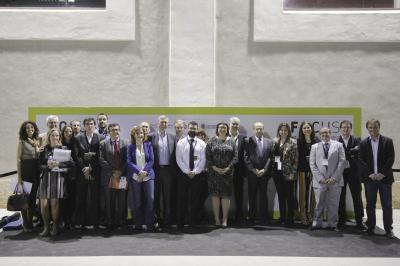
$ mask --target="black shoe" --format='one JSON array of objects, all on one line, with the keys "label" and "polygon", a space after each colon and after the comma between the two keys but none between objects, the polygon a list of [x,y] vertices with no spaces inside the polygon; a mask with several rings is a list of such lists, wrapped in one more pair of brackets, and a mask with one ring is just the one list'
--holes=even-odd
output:
[{"label": "black shoe", "polygon": [[310,229],[312,231],[319,230],[323,228],[320,226],[311,226]]},{"label": "black shoe", "polygon": [[365,236],[366,235],[371,236],[375,234],[374,232],[374,228],[368,228],[368,229],[364,231]]},{"label": "black shoe", "polygon": [[357,223],[356,228],[357,229],[363,232],[367,231],[368,228],[362,223]]},{"label": "black shoe", "polygon": [[341,231],[338,227],[334,227],[330,226],[332,227],[326,227],[326,229],[332,231],[337,232],[341,232]]},{"label": "black shoe", "polygon": [[387,238],[391,239],[395,239],[396,238],[393,232],[394,231],[387,231],[385,235]]}]

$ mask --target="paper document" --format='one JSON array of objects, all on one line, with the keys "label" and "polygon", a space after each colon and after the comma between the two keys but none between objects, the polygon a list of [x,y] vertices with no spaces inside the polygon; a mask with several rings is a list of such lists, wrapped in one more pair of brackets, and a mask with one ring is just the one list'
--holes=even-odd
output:
[{"label": "paper document", "polygon": [[71,157],[71,150],[58,149],[54,149],[53,154],[53,160],[60,162],[65,162],[70,161]]}]

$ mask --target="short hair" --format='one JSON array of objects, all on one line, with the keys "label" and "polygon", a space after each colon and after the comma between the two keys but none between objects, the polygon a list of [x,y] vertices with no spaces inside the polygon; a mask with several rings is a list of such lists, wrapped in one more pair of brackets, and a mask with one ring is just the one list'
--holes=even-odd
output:
[{"label": "short hair", "polygon": [[225,125],[227,128],[227,132],[226,136],[230,136],[229,130],[229,126],[226,122],[222,121],[223,122],[219,122],[216,126],[216,136],[219,136],[218,131],[219,126],[221,125]]},{"label": "short hair", "polygon": [[167,116],[165,115],[160,115],[158,118],[159,123],[161,120],[167,120],[165,121],[169,122],[169,120]]},{"label": "short hair", "polygon": [[[71,128],[72,133],[73,131],[72,126],[70,125],[65,125],[61,130],[61,144],[65,145],[66,144],[66,140],[64,135],[66,130],[68,127]],[[72,137],[73,139],[73,136]]]},{"label": "short hair", "polygon": [[174,124],[176,127],[176,124],[182,124],[185,128],[186,126],[186,122],[180,119],[176,120],[175,120]]},{"label": "short hair", "polygon": [[341,128],[343,124],[349,124],[352,129],[353,124],[352,126],[352,123],[348,120],[344,120],[340,122],[340,128]]},{"label": "short hair", "polygon": [[368,125],[371,124],[377,124],[380,129],[380,121],[378,119],[372,118],[373,119],[369,119],[366,123],[366,127],[368,130]]},{"label": "short hair", "polygon": [[110,130],[110,128],[118,126],[119,130],[121,129],[119,124],[117,123],[113,123],[109,124],[107,128],[108,130],[109,132]]},{"label": "short hair", "polygon": [[188,126],[191,125],[197,126],[198,128],[198,123],[195,121],[190,121],[188,124]]},{"label": "short hair", "polygon": [[74,122],[79,122],[80,125],[81,123],[81,121],[76,119],[69,122],[71,123],[68,123],[72,126]]},{"label": "short hair", "polygon": [[326,127],[322,127],[320,130],[321,133],[321,131],[326,129],[328,132],[328,133],[332,133],[331,132],[330,128]]},{"label": "short hair", "polygon": [[240,119],[237,117],[231,117],[229,120],[230,123],[237,122],[239,125],[240,123]]},{"label": "short hair", "polygon": [[97,114],[97,118],[101,115],[106,116],[107,120],[108,119],[108,115],[106,113],[102,112]]},{"label": "short hair", "polygon": [[305,136],[303,132],[303,130],[302,130],[305,125],[309,125],[311,129],[311,132],[310,137],[311,141],[314,141],[315,137],[315,133],[313,125],[310,122],[304,121],[300,124],[300,126],[298,138],[300,141],[304,141],[305,143],[306,139],[305,141]]},{"label": "short hair", "polygon": [[282,123],[280,123],[277,130],[277,137],[280,138],[279,131],[280,131],[282,127],[286,127],[288,130],[288,138],[291,138],[291,129],[289,124],[284,122]]},{"label": "short hair", "polygon": [[48,116],[47,116],[46,120],[46,124],[49,123],[50,120],[56,120],[58,124],[59,120],[59,117],[56,115],[50,115]]},{"label": "short hair", "polygon": [[89,122],[91,121],[95,123],[93,124],[96,125],[96,122],[94,118],[92,117],[87,117],[89,118],[85,118],[83,121],[83,124],[84,126]]},{"label": "short hair", "polygon": [[206,142],[208,141],[208,136],[203,128],[200,128],[197,133],[196,136],[205,140],[203,141]]},{"label": "short hair", "polygon": [[60,138],[59,139],[59,143],[58,143],[60,146],[61,142],[61,133],[59,129],[58,128],[54,128],[50,130],[47,135],[47,142],[49,146],[51,142],[50,143],[50,138],[53,132],[57,131],[59,134]]},{"label": "short hair", "polygon": [[141,130],[143,133],[144,134],[143,128],[140,126],[135,126],[130,130],[131,142],[133,144],[137,143],[136,142],[136,140],[135,135],[137,131]]},{"label": "short hair", "polygon": [[37,139],[39,134],[39,130],[37,124],[35,122],[31,121],[26,121],[21,124],[19,132],[19,139],[22,140],[26,140],[28,139],[28,135],[26,131],[26,128],[28,124],[31,124],[34,128],[33,139]]},{"label": "short hair", "polygon": [[261,122],[255,122],[253,125],[253,129],[255,129],[256,124],[261,124],[264,129],[264,124]]},{"label": "short hair", "polygon": [[140,123],[140,126],[143,126],[143,124],[147,124],[150,128],[150,123],[146,121],[144,121]]}]

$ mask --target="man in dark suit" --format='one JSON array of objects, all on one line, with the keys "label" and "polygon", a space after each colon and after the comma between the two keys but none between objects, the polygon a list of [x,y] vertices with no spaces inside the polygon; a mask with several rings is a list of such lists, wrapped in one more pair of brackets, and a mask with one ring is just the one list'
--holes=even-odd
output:
[{"label": "man in dark suit", "polygon": [[173,188],[172,186],[175,182],[176,178],[173,165],[175,160],[175,136],[167,132],[169,118],[162,114],[158,119],[158,132],[154,132],[151,136],[154,153],[154,157],[155,161],[154,166],[156,176],[155,181],[155,186],[154,205],[157,221],[160,222],[161,211],[160,205],[161,197],[162,195],[163,211],[163,223],[165,227],[170,227],[173,220],[172,214],[173,212],[172,208],[176,208],[172,203],[172,194]]},{"label": "man in dark suit", "polygon": [[265,224],[269,222],[268,215],[267,188],[268,181],[271,175],[271,163],[273,142],[269,139],[263,137],[264,125],[260,122],[256,122],[253,126],[254,136],[249,138],[245,148],[244,158],[248,171],[247,177],[248,181],[249,214],[249,222],[254,223],[257,211],[257,192],[259,195],[259,214],[261,223]]},{"label": "man in dark suit", "polygon": [[345,150],[346,161],[346,165],[343,173],[344,183],[341,193],[339,207],[339,218],[337,226],[339,228],[344,226],[346,221],[346,189],[348,184],[352,196],[354,209],[355,219],[357,224],[357,228],[361,230],[365,230],[366,229],[363,223],[363,218],[364,214],[361,193],[362,190],[358,164],[358,156],[360,140],[351,134],[352,124],[349,120],[345,120],[340,123],[340,133],[339,142],[342,143]]},{"label": "man in dark suit", "polygon": [[77,229],[82,228],[83,224],[88,229],[93,229],[98,223],[98,202],[100,179],[99,150],[100,146],[100,141],[105,138],[101,135],[95,132],[95,127],[96,123],[94,118],[86,118],[83,122],[85,131],[77,135],[76,138],[77,142],[75,151],[78,159],[78,173],[80,173],[77,180],[77,199],[76,220],[75,225]]},{"label": "man in dark suit", "polygon": [[108,129],[109,137],[101,141],[100,146],[100,151],[99,160],[101,168],[101,179],[100,183],[101,188],[100,195],[100,228],[113,227],[120,227],[125,224],[126,216],[126,190],[127,186],[126,177],[127,149],[128,141],[120,139],[120,124],[113,123],[108,125]]},{"label": "man in dark suit", "polygon": [[238,163],[234,167],[234,172],[233,181],[235,201],[236,212],[235,213],[235,221],[239,226],[243,221],[243,184],[246,166],[244,160],[244,152],[245,148],[246,136],[239,133],[240,119],[236,117],[231,117],[230,120],[230,125],[229,123],[231,137],[234,141],[236,145],[238,152]]},{"label": "man in dark suit", "polygon": [[366,127],[370,135],[360,143],[359,157],[362,169],[362,180],[364,184],[367,204],[366,208],[367,214],[367,234],[373,235],[376,223],[376,217],[375,212],[377,196],[378,191],[379,191],[383,213],[383,218],[384,228],[386,232],[386,236],[390,238],[394,238],[394,235],[392,231],[393,217],[392,202],[392,183],[394,182],[394,178],[392,168],[395,158],[395,153],[392,139],[391,139],[380,134],[380,121],[375,119],[371,119],[366,122]]}]

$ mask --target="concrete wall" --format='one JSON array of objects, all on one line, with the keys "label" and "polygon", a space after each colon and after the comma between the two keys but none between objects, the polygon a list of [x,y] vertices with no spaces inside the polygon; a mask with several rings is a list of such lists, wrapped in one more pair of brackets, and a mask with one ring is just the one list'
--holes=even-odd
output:
[{"label": "concrete wall", "polygon": [[[381,119],[381,133],[393,137],[397,152],[400,151],[398,136],[400,129],[399,119],[400,107],[398,103],[400,99],[399,85],[400,81],[400,43],[303,43],[283,42],[277,43],[253,41],[253,1],[233,0],[219,0],[217,4],[217,59],[216,102],[217,106],[256,106],[287,107],[297,106],[302,107],[335,107],[358,106],[363,108],[362,119],[363,125],[367,119],[373,117]],[[367,133],[363,127],[363,137]],[[398,159],[395,167],[400,167]]]},{"label": "concrete wall", "polygon": [[[228,106],[293,107],[324,106],[335,107],[358,106],[363,107],[363,122],[370,117],[380,118],[382,124],[382,133],[394,138],[396,149],[400,151],[397,136],[399,130],[399,97],[400,43],[333,43],[253,42],[253,0],[215,0],[215,6],[209,1],[191,0],[193,7],[187,7],[187,12],[182,8],[188,5],[176,3],[184,0],[171,0],[179,9],[170,11],[169,0],[136,0],[136,35],[134,42],[76,41],[22,41],[0,40],[0,119],[4,122],[1,128],[0,173],[15,170],[15,153],[18,129],[22,121],[27,119],[27,106],[168,106],[171,102],[178,107],[184,105],[190,99],[189,106],[203,105]],[[193,67],[176,67],[177,73],[170,73],[169,66],[172,61],[170,57],[170,26],[175,26],[173,48],[177,52],[180,46],[185,44],[188,38],[179,34],[187,32],[187,27],[179,27],[179,23],[189,21],[201,29],[196,23],[204,23],[198,13],[194,17],[193,12],[215,12],[216,21],[204,24],[210,32],[198,37],[198,48],[192,50],[198,54],[190,57],[190,49],[184,51],[191,62],[181,62],[182,56],[176,59],[180,66],[200,66],[201,73],[193,76]],[[199,78],[209,70],[203,64],[214,60],[215,55],[215,82],[201,83]],[[179,88],[170,88],[171,76],[179,77]],[[204,92],[204,99],[200,99],[198,91]],[[215,40],[214,52],[209,45]],[[170,22],[170,13],[174,14],[174,21]],[[189,89],[185,91],[185,77]],[[206,56],[197,53],[204,50]],[[192,82],[200,82],[197,87]],[[201,84],[210,84],[205,87]]]},{"label": "concrete wall", "polygon": [[0,40],[0,86],[1,90],[0,105],[0,119],[5,123],[0,129],[1,142],[0,157],[0,173],[16,169],[15,154],[17,139],[17,135],[21,122],[27,119],[27,106],[168,106],[169,62],[169,1],[161,0],[146,0],[136,2],[136,32],[135,41],[131,42],[71,41],[11,41]]}]

